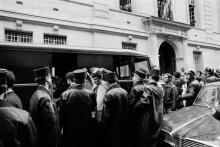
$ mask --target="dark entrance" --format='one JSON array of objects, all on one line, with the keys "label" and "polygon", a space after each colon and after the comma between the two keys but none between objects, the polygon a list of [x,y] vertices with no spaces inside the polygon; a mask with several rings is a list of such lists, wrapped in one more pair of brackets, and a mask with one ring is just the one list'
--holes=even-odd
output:
[{"label": "dark entrance", "polygon": [[161,73],[169,73],[173,74],[175,72],[176,68],[176,58],[175,53],[173,48],[169,43],[165,42],[163,42],[160,47],[159,50],[159,61]]}]

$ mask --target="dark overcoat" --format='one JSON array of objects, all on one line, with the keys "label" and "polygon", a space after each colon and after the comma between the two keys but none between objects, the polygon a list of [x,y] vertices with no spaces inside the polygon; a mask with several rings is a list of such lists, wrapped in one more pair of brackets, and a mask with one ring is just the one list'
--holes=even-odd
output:
[{"label": "dark overcoat", "polygon": [[133,86],[129,95],[130,112],[131,116],[131,122],[132,134],[131,132],[132,140],[132,146],[136,146],[138,147],[139,141],[139,134],[137,126],[139,119],[133,110],[134,107],[143,95],[144,91],[144,89],[145,85],[143,81],[140,81],[138,82]]},{"label": "dark overcoat", "polygon": [[93,138],[91,130],[92,130],[92,117],[91,112],[94,111],[96,105],[95,100],[96,99],[95,94],[92,90],[86,89],[84,84],[77,84],[68,89],[62,96],[61,101],[61,108],[60,108],[63,127],[64,146],[67,147],[67,146],[72,147],[82,147],[91,146],[91,143]]},{"label": "dark overcoat", "polygon": [[110,86],[105,95],[103,106],[101,121],[104,127],[105,131],[105,142],[106,142],[104,146],[109,147],[129,147],[130,143],[130,133],[129,128],[130,130],[129,121],[130,123],[129,112],[129,105],[128,101],[127,92],[123,89],[117,84]]},{"label": "dark overcoat", "polygon": [[194,80],[190,81],[188,84],[187,82],[187,86],[186,95],[185,93],[182,97],[182,100],[186,100],[186,106],[191,106],[193,103],[200,90],[202,87],[202,86],[197,80]]},{"label": "dark overcoat", "polygon": [[159,87],[156,82],[149,82],[146,86],[145,84],[144,92],[142,96],[138,101],[133,108],[133,110],[136,116],[137,120],[136,126],[138,133],[137,140],[136,142],[138,147],[156,147],[159,140],[159,134],[161,127],[163,111],[162,97],[163,93],[162,88]]},{"label": "dark overcoat", "polygon": [[62,146],[61,135],[61,131],[60,127],[59,118],[58,112],[56,106],[51,99],[51,95],[49,91],[44,87],[42,86],[38,86],[37,90],[34,92],[30,100],[30,106],[29,110],[32,118],[36,126],[38,132],[39,138],[39,147],[58,147]]},{"label": "dark overcoat", "polygon": [[38,142],[37,131],[35,126],[32,120],[30,115],[27,111],[15,108],[7,102],[0,100],[0,146],[3,147],[37,147]]},{"label": "dark overcoat", "polygon": [[23,106],[21,101],[17,94],[13,91],[9,91],[11,92],[6,93],[5,97],[3,98],[13,106],[20,109],[23,109]]}]

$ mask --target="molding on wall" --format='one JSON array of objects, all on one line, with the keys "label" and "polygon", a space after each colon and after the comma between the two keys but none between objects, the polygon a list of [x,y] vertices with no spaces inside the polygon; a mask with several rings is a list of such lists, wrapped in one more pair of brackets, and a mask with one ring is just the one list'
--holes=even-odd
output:
[{"label": "molding on wall", "polygon": [[147,31],[139,30],[135,29],[131,27],[132,28],[121,28],[121,25],[117,26],[110,25],[109,23],[105,25],[106,24],[90,23],[82,21],[78,22],[80,21],[71,20],[73,21],[68,20],[64,20],[52,18],[49,18],[40,16],[36,16],[18,13],[13,12],[5,11],[0,10],[0,19],[3,20],[15,22],[18,19],[22,20],[25,25],[25,23],[34,24],[38,24],[42,25],[47,26],[59,25],[60,29],[62,28],[69,29],[74,29],[87,31],[92,32],[103,32],[113,34],[128,35],[128,34],[132,35],[136,37],[144,38],[149,37],[149,33],[145,32]]}]

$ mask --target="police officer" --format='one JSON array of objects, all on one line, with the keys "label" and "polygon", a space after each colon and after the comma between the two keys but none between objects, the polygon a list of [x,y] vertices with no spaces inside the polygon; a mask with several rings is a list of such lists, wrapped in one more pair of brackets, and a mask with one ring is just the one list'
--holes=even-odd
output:
[{"label": "police officer", "polygon": [[132,79],[133,81],[133,86],[129,95],[129,100],[131,115],[131,125],[133,126],[132,135],[132,146],[136,146],[138,147],[139,141],[140,141],[138,129],[138,123],[139,119],[138,117],[133,110],[134,107],[141,98],[143,96],[145,84],[144,84],[145,82],[144,81],[146,77],[146,73],[139,69],[137,69],[133,75]]},{"label": "police officer", "polygon": [[130,129],[129,122],[130,121],[129,114],[129,107],[127,93],[123,88],[122,89],[118,83],[117,85],[117,78],[115,72],[111,72],[104,75],[104,79],[107,81],[109,89],[106,92],[103,104],[102,114],[101,118],[101,122],[104,126],[105,130],[105,142],[104,146],[109,147],[129,147],[130,143],[130,136],[129,127]]},{"label": "police officer", "polygon": [[161,88],[158,84],[159,78],[159,70],[157,69],[152,69],[150,73],[149,82],[144,88],[144,92],[141,97],[132,109],[137,117],[138,135],[139,137],[137,143],[139,143],[135,146],[142,147],[156,147],[158,143],[159,139],[159,135],[162,123],[163,107],[162,101],[163,91],[162,86]]},{"label": "police officer", "polygon": [[29,110],[35,124],[37,128],[39,136],[39,147],[58,147],[62,146],[61,139],[61,132],[60,128],[59,119],[56,106],[55,105],[52,101],[52,94],[51,96],[52,90],[51,92],[52,86],[52,82],[51,75],[49,67],[41,67],[43,68],[38,68],[34,70],[35,81],[39,84],[36,90],[33,94],[30,100],[30,106]]},{"label": "police officer", "polygon": [[0,119],[0,146],[3,147],[36,147],[38,142],[37,133],[37,131],[29,113],[26,111],[12,107],[12,105],[3,99],[4,99],[4,95],[7,89],[6,78],[7,69],[0,69]]},{"label": "police officer", "polygon": [[91,90],[85,88],[85,84],[87,72],[86,69],[79,69],[74,71],[73,70],[74,84],[65,93],[62,98],[61,105],[61,114],[63,126],[64,144],[65,147],[69,146],[80,147],[92,146],[93,137],[91,129],[92,129],[91,123],[92,119],[92,113],[90,112],[94,111],[94,110],[96,106],[95,93]]}]

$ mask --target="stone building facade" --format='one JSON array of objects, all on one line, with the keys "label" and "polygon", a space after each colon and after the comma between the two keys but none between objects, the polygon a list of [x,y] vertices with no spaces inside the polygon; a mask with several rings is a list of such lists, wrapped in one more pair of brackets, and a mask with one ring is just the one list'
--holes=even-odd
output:
[{"label": "stone building facade", "polygon": [[49,48],[84,48],[82,47],[109,49],[133,49],[149,55],[152,63],[160,68],[162,72],[186,71],[189,69],[202,70],[207,66],[211,66],[214,68],[220,68],[220,64],[219,60],[220,54],[220,0],[0,0],[0,50],[18,50],[23,47],[30,48],[47,46]]}]

